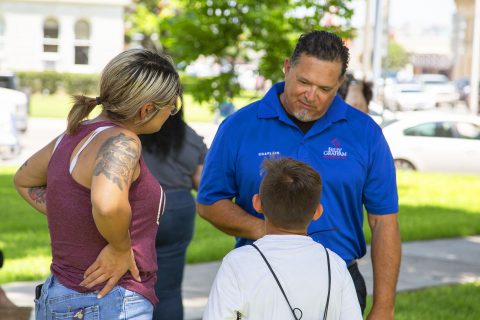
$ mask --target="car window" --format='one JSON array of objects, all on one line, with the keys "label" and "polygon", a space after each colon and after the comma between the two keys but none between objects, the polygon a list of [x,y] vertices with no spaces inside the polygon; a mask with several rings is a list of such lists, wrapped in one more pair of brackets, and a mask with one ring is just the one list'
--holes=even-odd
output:
[{"label": "car window", "polygon": [[0,76],[0,87],[11,89],[16,89],[15,83],[15,79],[14,77],[4,76]]},{"label": "car window", "polygon": [[464,122],[460,122],[456,124],[456,132],[459,138],[470,139],[475,139],[480,140],[480,128],[479,126],[472,123]]},{"label": "car window", "polygon": [[437,137],[453,137],[452,124],[448,122],[433,122],[429,123],[426,123],[405,129],[403,133],[407,136],[414,136]]}]

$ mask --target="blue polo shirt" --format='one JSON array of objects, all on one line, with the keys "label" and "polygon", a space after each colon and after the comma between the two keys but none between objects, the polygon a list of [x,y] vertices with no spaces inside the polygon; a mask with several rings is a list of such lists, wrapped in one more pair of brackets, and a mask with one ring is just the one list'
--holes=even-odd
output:
[{"label": "blue polo shirt", "polygon": [[[252,196],[258,192],[261,180],[261,164],[264,158],[273,156],[291,157],[309,164],[322,175],[323,187],[321,202],[325,211],[318,221],[312,221],[308,228],[308,234],[316,241],[337,253],[348,263],[354,259],[361,258],[366,252],[366,244],[363,229],[363,204],[369,214],[386,214],[398,212],[398,200],[395,171],[393,159],[380,127],[366,114],[348,105],[337,95],[325,115],[314,123],[310,130],[305,134],[293,123],[280,103],[279,96],[284,91],[284,82],[274,85],[263,98],[239,110],[221,124],[206,157],[197,201],[202,204],[209,205],[221,199],[235,199],[236,203],[249,213],[263,219],[263,214],[256,212],[252,205]],[[249,239],[237,238],[236,247],[251,243]]]}]

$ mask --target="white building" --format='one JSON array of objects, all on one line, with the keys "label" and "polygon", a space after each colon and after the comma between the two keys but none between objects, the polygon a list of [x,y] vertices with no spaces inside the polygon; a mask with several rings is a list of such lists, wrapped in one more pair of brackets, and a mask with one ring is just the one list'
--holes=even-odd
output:
[{"label": "white building", "polygon": [[6,69],[18,71],[37,71],[52,70],[60,72],[96,73],[100,71],[113,56],[124,50],[124,9],[132,2],[128,0],[0,0],[0,69]]}]

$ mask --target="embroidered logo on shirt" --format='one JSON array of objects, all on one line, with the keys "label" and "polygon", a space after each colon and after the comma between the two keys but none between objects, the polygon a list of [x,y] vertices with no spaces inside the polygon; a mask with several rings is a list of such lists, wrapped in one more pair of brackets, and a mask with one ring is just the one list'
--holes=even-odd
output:
[{"label": "embroidered logo on shirt", "polygon": [[267,156],[270,157],[275,156],[279,156],[280,154],[280,152],[278,151],[268,151],[264,152],[260,152],[259,151],[258,156],[263,157]]},{"label": "embroidered logo on shirt", "polygon": [[342,150],[343,149],[339,140],[335,138],[330,141],[333,145],[333,147],[328,147],[328,149],[324,150],[323,153],[323,158],[335,159],[339,159],[344,160],[347,156],[347,152]]}]

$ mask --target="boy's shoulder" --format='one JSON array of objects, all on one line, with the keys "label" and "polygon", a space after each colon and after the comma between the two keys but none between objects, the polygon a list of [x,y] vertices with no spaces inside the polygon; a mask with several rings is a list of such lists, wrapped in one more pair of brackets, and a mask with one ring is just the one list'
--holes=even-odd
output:
[{"label": "boy's shoulder", "polygon": [[249,245],[244,245],[244,246],[236,248],[229,252],[223,259],[223,261],[232,262],[239,260],[241,260],[247,258],[252,255],[254,249],[253,246]]}]

